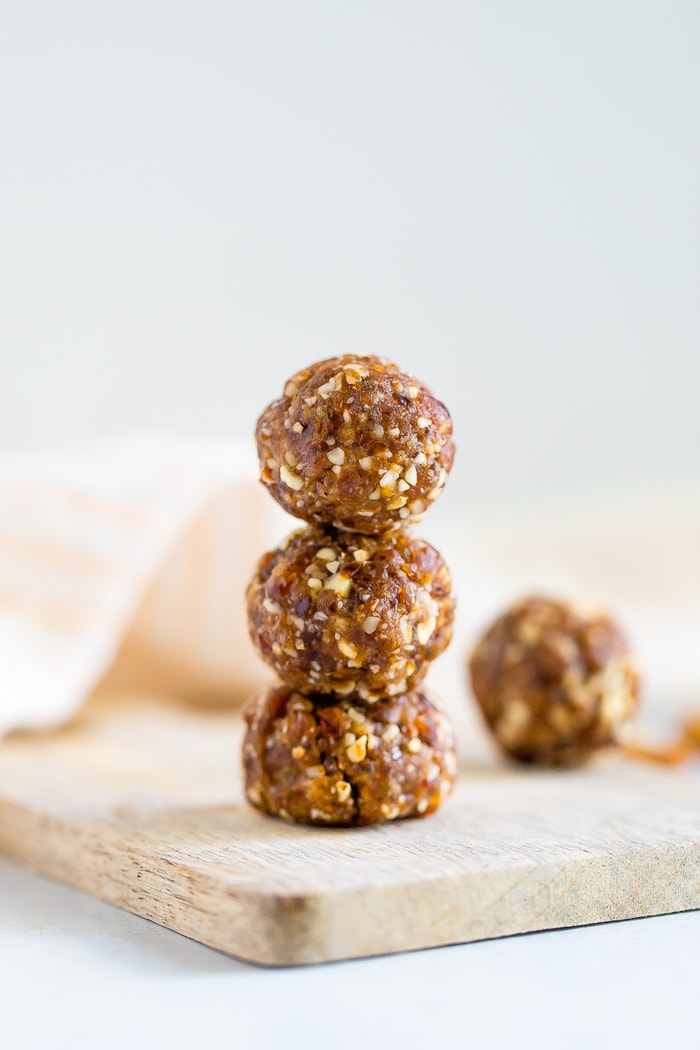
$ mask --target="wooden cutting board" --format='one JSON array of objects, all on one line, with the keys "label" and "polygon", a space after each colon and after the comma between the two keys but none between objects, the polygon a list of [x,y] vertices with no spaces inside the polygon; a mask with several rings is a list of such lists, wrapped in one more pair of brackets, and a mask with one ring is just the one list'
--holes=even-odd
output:
[{"label": "wooden cutting board", "polygon": [[697,767],[682,774],[609,758],[586,770],[567,772],[518,770],[489,763],[464,769],[454,795],[435,816],[367,829],[342,830],[301,828],[258,814],[243,802],[239,774],[240,716],[196,712],[154,701],[103,701],[89,705],[74,724],[54,733],[16,733],[0,745],[0,849],[44,873],[228,953],[263,964],[290,965],[408,950],[532,931],[692,909],[700,907],[700,775]]}]

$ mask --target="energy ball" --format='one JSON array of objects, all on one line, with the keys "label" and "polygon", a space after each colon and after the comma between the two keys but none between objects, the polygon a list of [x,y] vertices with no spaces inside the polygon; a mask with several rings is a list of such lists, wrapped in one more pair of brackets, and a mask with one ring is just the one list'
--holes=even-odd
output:
[{"label": "energy ball", "polygon": [[248,624],[253,643],[286,684],[303,692],[336,694],[372,702],[380,698],[396,696],[415,686],[425,675],[428,662],[438,656],[449,644],[455,605],[449,572],[439,552],[428,543],[399,530],[377,537],[316,525],[293,533],[283,546],[263,556],[247,593]]},{"label": "energy ball", "polygon": [[414,692],[377,702],[373,707],[360,710],[348,700],[335,697],[314,697],[314,701],[284,685],[259,695],[246,711],[247,730],[243,744],[245,789],[248,800],[259,809],[290,821],[313,824],[364,825],[432,813],[453,787],[457,766],[452,732],[446,719],[423,694]]},{"label": "energy ball", "polygon": [[286,382],[283,395],[268,406],[258,420],[256,435],[262,480],[278,503],[291,514],[310,522],[327,523],[373,535],[419,518],[442,491],[454,459],[451,418],[445,406],[421,383],[381,357],[348,355],[324,360],[305,368]]},{"label": "energy ball", "polygon": [[487,723],[504,752],[524,762],[563,765],[580,763],[595,751],[614,742],[618,729],[637,710],[639,693],[639,676],[618,626],[604,613],[541,597],[528,597],[513,606],[493,622],[470,656],[472,688]]}]

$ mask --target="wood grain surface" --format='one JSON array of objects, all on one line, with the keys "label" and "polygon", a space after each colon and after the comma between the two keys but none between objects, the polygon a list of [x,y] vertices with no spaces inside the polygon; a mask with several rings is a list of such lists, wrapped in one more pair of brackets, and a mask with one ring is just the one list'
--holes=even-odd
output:
[{"label": "wood grain surface", "polygon": [[647,767],[611,757],[588,769],[571,772],[521,770],[489,763],[463,768],[455,794],[434,817],[365,829],[341,830],[294,827],[255,812],[243,801],[239,774],[240,716],[183,709],[150,699],[103,698],[89,705],[73,724],[55,732],[15,733],[0,745],[0,849],[44,873],[225,952],[262,964],[291,965],[408,950],[539,930],[692,909],[700,906],[700,776],[697,768],[682,772]]}]

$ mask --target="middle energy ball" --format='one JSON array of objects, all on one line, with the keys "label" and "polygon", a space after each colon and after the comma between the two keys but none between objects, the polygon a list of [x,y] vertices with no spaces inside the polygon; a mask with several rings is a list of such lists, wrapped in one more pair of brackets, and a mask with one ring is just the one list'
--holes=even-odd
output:
[{"label": "middle energy ball", "polygon": [[427,671],[428,663],[438,656],[449,644],[454,608],[449,571],[439,552],[427,542],[400,530],[377,537],[323,526],[311,526],[292,534],[283,546],[263,556],[247,593],[249,627],[253,643],[286,684],[303,692],[355,697],[371,702],[415,688]]}]

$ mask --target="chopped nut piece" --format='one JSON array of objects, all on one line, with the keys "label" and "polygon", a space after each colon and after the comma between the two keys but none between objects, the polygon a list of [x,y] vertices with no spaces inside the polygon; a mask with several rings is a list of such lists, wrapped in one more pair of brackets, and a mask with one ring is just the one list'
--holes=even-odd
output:
[{"label": "chopped nut piece", "polygon": [[367,735],[362,734],[346,749],[346,755],[351,762],[360,762],[365,759],[367,752]]},{"label": "chopped nut piece", "polygon": [[338,642],[338,647],[343,655],[352,660],[356,659],[358,655],[358,651],[355,646],[343,639]]},{"label": "chopped nut piece", "polygon": [[303,487],[303,480],[297,475],[292,473],[285,464],[282,464],[280,468],[280,478],[287,486],[295,491],[300,491]]},{"label": "chopped nut piece", "polygon": [[342,573],[337,572],[324,582],[324,588],[332,590],[341,595],[347,596],[352,586],[352,581],[350,577]]},{"label": "chopped nut piece", "polygon": [[392,470],[387,470],[382,477],[380,481],[380,488],[392,488],[396,483],[398,479],[398,474]]},{"label": "chopped nut piece", "polygon": [[432,616],[427,619],[419,623],[416,628],[416,632],[418,640],[421,645],[425,645],[433,634],[437,626],[437,620],[435,616]]},{"label": "chopped nut piece", "polygon": [[333,561],[338,557],[338,553],[333,547],[322,547],[316,551],[316,558],[322,561]]}]

